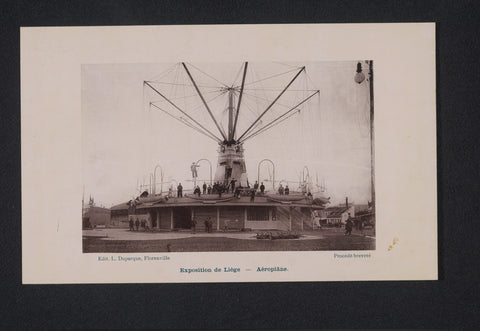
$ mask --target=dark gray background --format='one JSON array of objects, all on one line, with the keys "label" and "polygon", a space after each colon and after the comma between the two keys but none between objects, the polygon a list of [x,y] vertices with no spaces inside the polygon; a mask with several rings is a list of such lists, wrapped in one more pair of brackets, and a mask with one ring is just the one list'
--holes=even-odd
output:
[{"label": "dark gray background", "polygon": [[[0,328],[96,329],[235,328],[455,328],[476,329],[480,323],[478,313],[480,292],[478,269],[479,246],[478,242],[479,196],[478,129],[480,117],[478,85],[479,73],[478,53],[479,6],[477,1],[280,1],[56,1],[3,1],[0,5],[1,41],[1,81],[0,98],[1,120],[1,152],[2,228],[0,232],[1,274]],[[345,23],[411,22],[437,22],[437,91],[439,255],[439,281],[422,282],[254,283],[226,284],[112,285],[21,285],[21,187],[20,164],[20,99],[19,26],[144,25],[173,24]]]}]

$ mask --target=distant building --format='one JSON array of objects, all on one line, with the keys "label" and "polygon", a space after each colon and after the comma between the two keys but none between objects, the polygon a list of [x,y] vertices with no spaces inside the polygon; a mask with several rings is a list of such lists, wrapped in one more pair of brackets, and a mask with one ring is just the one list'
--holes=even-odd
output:
[{"label": "distant building", "polygon": [[144,210],[138,209],[134,201],[129,201],[129,202],[116,205],[111,208],[111,216],[110,221],[108,225],[110,227],[129,228],[129,221],[131,218],[134,222],[138,219],[140,221],[145,220],[150,228],[152,225],[151,218],[149,214]]},{"label": "distant building", "polygon": [[129,227],[128,223],[129,219],[128,218],[130,205],[127,203],[121,203],[110,208],[111,216],[110,220],[107,226],[110,227],[123,227],[127,228]]},{"label": "distant building", "polygon": [[340,204],[339,206],[331,207],[325,209],[320,211],[320,224],[323,226],[340,226],[345,223],[348,218],[349,214],[353,219],[355,216],[355,205],[348,203],[348,197],[345,204]]},{"label": "distant building", "polygon": [[100,226],[108,226],[110,219],[110,211],[109,209],[92,205],[90,205],[84,209],[83,214],[83,228],[90,228]]},{"label": "distant building", "polygon": [[356,213],[356,216],[354,222],[356,224],[360,222],[364,227],[369,226],[374,227],[375,225],[375,214],[372,209],[373,208],[368,208],[370,209],[360,211]]}]

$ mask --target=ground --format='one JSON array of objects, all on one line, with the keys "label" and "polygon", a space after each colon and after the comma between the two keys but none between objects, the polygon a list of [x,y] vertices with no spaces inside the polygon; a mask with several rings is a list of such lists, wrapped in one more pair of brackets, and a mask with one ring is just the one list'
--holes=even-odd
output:
[{"label": "ground", "polygon": [[115,252],[121,253],[150,252],[196,252],[219,251],[316,251],[339,250],[375,250],[375,240],[372,229],[361,232],[354,230],[351,236],[344,236],[344,229],[329,228],[313,231],[302,232],[301,239],[282,239],[272,240],[264,239],[260,240],[256,239],[256,232],[222,232],[212,233],[198,232],[194,235],[191,231],[173,232],[132,232],[127,229],[100,229],[83,231],[83,247],[84,253],[92,253]]}]

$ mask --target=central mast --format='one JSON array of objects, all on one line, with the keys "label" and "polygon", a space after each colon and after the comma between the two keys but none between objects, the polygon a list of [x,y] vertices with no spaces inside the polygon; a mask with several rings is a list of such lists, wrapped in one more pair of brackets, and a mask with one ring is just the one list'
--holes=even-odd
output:
[{"label": "central mast", "polygon": [[244,155],[243,144],[235,142],[235,124],[236,114],[238,114],[238,106],[235,110],[234,101],[236,92],[239,92],[238,88],[231,87],[227,88],[228,94],[228,132],[227,139],[219,144],[218,155],[218,162],[215,174],[215,182],[220,182],[228,186],[233,179],[237,186],[247,187],[248,183]]},{"label": "central mast", "polygon": [[229,88],[228,91],[229,104],[228,109],[228,142],[231,143],[234,141],[234,130],[233,119],[234,121],[233,114],[234,108],[233,104],[234,92],[233,88]]},{"label": "central mast", "polygon": [[[248,183],[244,155],[243,143],[239,143],[235,140],[235,136],[239,112],[244,89],[246,75],[248,66],[248,62],[245,62],[244,66],[242,82],[240,87],[234,87],[232,86],[227,88],[228,94],[228,134],[227,139],[219,144],[218,155],[218,162],[215,174],[215,181],[229,185],[232,180],[234,180],[237,186],[247,187]],[[236,92],[239,92],[237,108],[234,107],[234,100]]]}]

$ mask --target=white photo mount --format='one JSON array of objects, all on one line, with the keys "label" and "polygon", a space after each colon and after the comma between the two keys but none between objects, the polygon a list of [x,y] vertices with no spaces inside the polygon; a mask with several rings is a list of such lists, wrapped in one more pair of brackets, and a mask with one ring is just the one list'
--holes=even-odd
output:
[{"label": "white photo mount", "polygon": [[[151,283],[198,282],[345,281],[374,280],[437,280],[437,231],[436,178],[435,27],[434,23],[410,23],[406,24],[335,24],[184,26],[93,27],[21,28],[22,204],[22,248],[23,284],[63,283]],[[85,183],[82,114],[82,65],[115,66],[122,69],[133,65],[180,62],[208,63],[242,62],[246,60],[254,62],[305,62],[310,63],[373,60],[375,73],[375,178],[376,236],[375,251],[302,251],[214,252],[82,253],[81,202]]]}]

